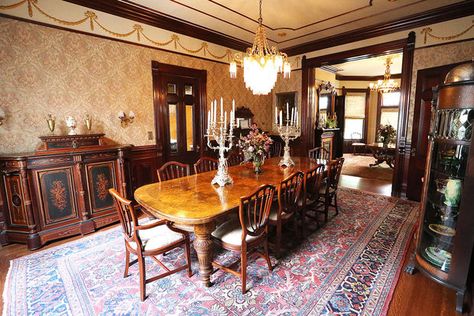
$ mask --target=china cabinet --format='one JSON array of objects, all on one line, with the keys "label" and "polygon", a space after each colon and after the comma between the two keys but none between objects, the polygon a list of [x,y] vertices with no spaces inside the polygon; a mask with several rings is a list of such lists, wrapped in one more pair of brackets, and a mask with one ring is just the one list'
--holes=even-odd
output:
[{"label": "china cabinet", "polygon": [[457,292],[456,308],[459,313],[463,311],[464,298],[467,290],[474,238],[474,147],[472,133],[472,129],[474,122],[474,68],[472,62],[455,67],[446,77],[445,82],[434,91],[433,111],[429,144],[429,154],[424,179],[424,186],[421,208],[422,212],[417,234],[417,243],[415,253],[415,263],[417,268],[436,281],[453,289]]}]

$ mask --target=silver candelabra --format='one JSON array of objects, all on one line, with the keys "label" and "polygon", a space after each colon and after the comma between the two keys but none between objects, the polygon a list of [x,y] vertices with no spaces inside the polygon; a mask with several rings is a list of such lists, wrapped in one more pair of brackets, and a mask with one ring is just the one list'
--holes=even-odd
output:
[{"label": "silver candelabra", "polygon": [[298,138],[301,134],[301,130],[299,126],[299,120],[298,111],[296,108],[292,108],[291,117],[290,119],[289,106],[287,102],[286,120],[284,122],[281,109],[278,116],[277,108],[275,108],[275,122],[277,126],[279,134],[285,143],[284,150],[284,154],[282,158],[279,163],[279,166],[285,166],[287,167],[295,165],[294,161],[291,159],[289,142]]},{"label": "silver candelabra", "polygon": [[[228,172],[227,158],[225,158],[225,152],[228,152],[232,148],[233,144],[232,140],[233,136],[233,129],[235,126],[235,102],[232,100],[232,111],[230,112],[229,123],[229,128],[227,128],[227,112],[223,112],[223,100],[221,97],[220,110],[220,116],[218,121],[217,116],[217,102],[215,99],[211,104],[211,108],[208,112],[208,126],[206,131],[207,143],[208,147],[214,150],[218,150],[219,154],[218,170],[217,173],[211,182],[211,184],[217,184],[221,187],[234,182]],[[212,141],[217,142],[217,146],[212,145]]]}]

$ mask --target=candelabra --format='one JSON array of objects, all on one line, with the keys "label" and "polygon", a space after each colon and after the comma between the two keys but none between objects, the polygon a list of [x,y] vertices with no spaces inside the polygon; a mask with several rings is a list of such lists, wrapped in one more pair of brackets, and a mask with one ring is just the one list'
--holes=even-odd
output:
[{"label": "candelabra", "polygon": [[299,118],[297,109],[293,108],[291,114],[291,119],[290,117],[288,103],[287,104],[287,116],[285,121],[286,125],[285,126],[283,119],[282,112],[280,109],[279,117],[279,121],[278,119],[277,108],[275,108],[275,122],[277,126],[278,131],[281,137],[285,142],[283,158],[279,161],[279,166],[285,166],[287,167],[295,165],[294,161],[291,159],[290,152],[289,142],[296,139],[300,136],[301,132],[299,125]]},{"label": "candelabra", "polygon": [[[235,125],[235,101],[232,102],[232,110],[230,113],[230,117],[229,128],[227,128],[227,112],[223,112],[223,101],[221,97],[220,110],[220,116],[218,121],[217,118],[217,102],[215,99],[211,104],[211,110],[208,111],[208,125],[205,137],[207,137],[207,146],[213,150],[218,150],[219,154],[218,170],[217,173],[211,182],[211,184],[217,184],[221,187],[234,182],[228,172],[227,158],[225,158],[225,152],[228,152],[232,148],[233,144],[232,140],[233,136],[233,129]],[[212,145],[212,141],[216,141],[217,146]]]}]

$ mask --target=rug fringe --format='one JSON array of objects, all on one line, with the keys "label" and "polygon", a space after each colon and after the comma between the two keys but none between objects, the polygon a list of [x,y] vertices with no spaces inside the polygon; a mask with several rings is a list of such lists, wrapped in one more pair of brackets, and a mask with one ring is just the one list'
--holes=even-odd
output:
[{"label": "rug fringe", "polygon": [[2,295],[3,303],[2,316],[7,316],[7,309],[9,305],[8,294],[9,287],[11,274],[13,265],[13,260],[10,260],[9,263],[10,263],[6,278],[4,285],[4,289]]}]

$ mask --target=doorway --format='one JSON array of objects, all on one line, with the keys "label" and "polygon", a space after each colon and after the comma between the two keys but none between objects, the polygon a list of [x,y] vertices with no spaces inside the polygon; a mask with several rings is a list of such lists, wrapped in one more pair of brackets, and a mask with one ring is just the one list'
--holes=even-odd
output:
[{"label": "doorway", "polygon": [[[302,138],[304,150],[307,152],[310,148],[315,147],[315,135],[320,119],[318,111],[318,97],[317,93],[319,84],[316,79],[316,71],[322,67],[330,69],[335,65],[356,61],[379,56],[385,56],[391,54],[401,54],[401,62],[400,88],[397,94],[397,106],[388,103],[384,105],[383,100],[378,100],[380,110],[376,107],[373,117],[375,121],[374,125],[387,121],[388,118],[397,117],[396,122],[389,125],[397,125],[396,138],[394,142],[391,155],[392,159],[387,167],[393,167],[393,176],[391,182],[392,195],[399,196],[406,194],[406,179],[408,163],[411,148],[407,142],[407,135],[409,96],[411,85],[411,77],[415,37],[415,33],[411,32],[406,39],[355,49],[339,53],[307,59],[303,56],[302,69],[302,115],[307,118],[302,124]],[[364,90],[343,91],[341,86],[340,95],[348,95],[360,105],[355,108],[361,110],[356,113],[347,112],[341,115],[337,115],[338,126],[352,127],[351,135],[345,135],[344,140],[353,138],[361,143],[368,143],[369,131],[375,134],[375,129],[367,130],[369,119],[367,112],[367,92],[365,87]],[[339,131],[344,137],[344,131]],[[353,89],[361,89],[359,86]],[[348,144],[344,144],[347,150]],[[378,149],[374,147],[375,152]],[[397,112],[394,107],[398,108]]]},{"label": "doorway", "polygon": [[163,162],[172,161],[177,161],[188,164],[194,163],[202,153],[204,147],[203,142],[203,136],[204,116],[206,105],[206,90],[207,72],[204,70],[200,70],[165,64],[153,61],[152,66],[154,97],[154,107],[156,140],[158,149],[161,150],[163,157]]}]

